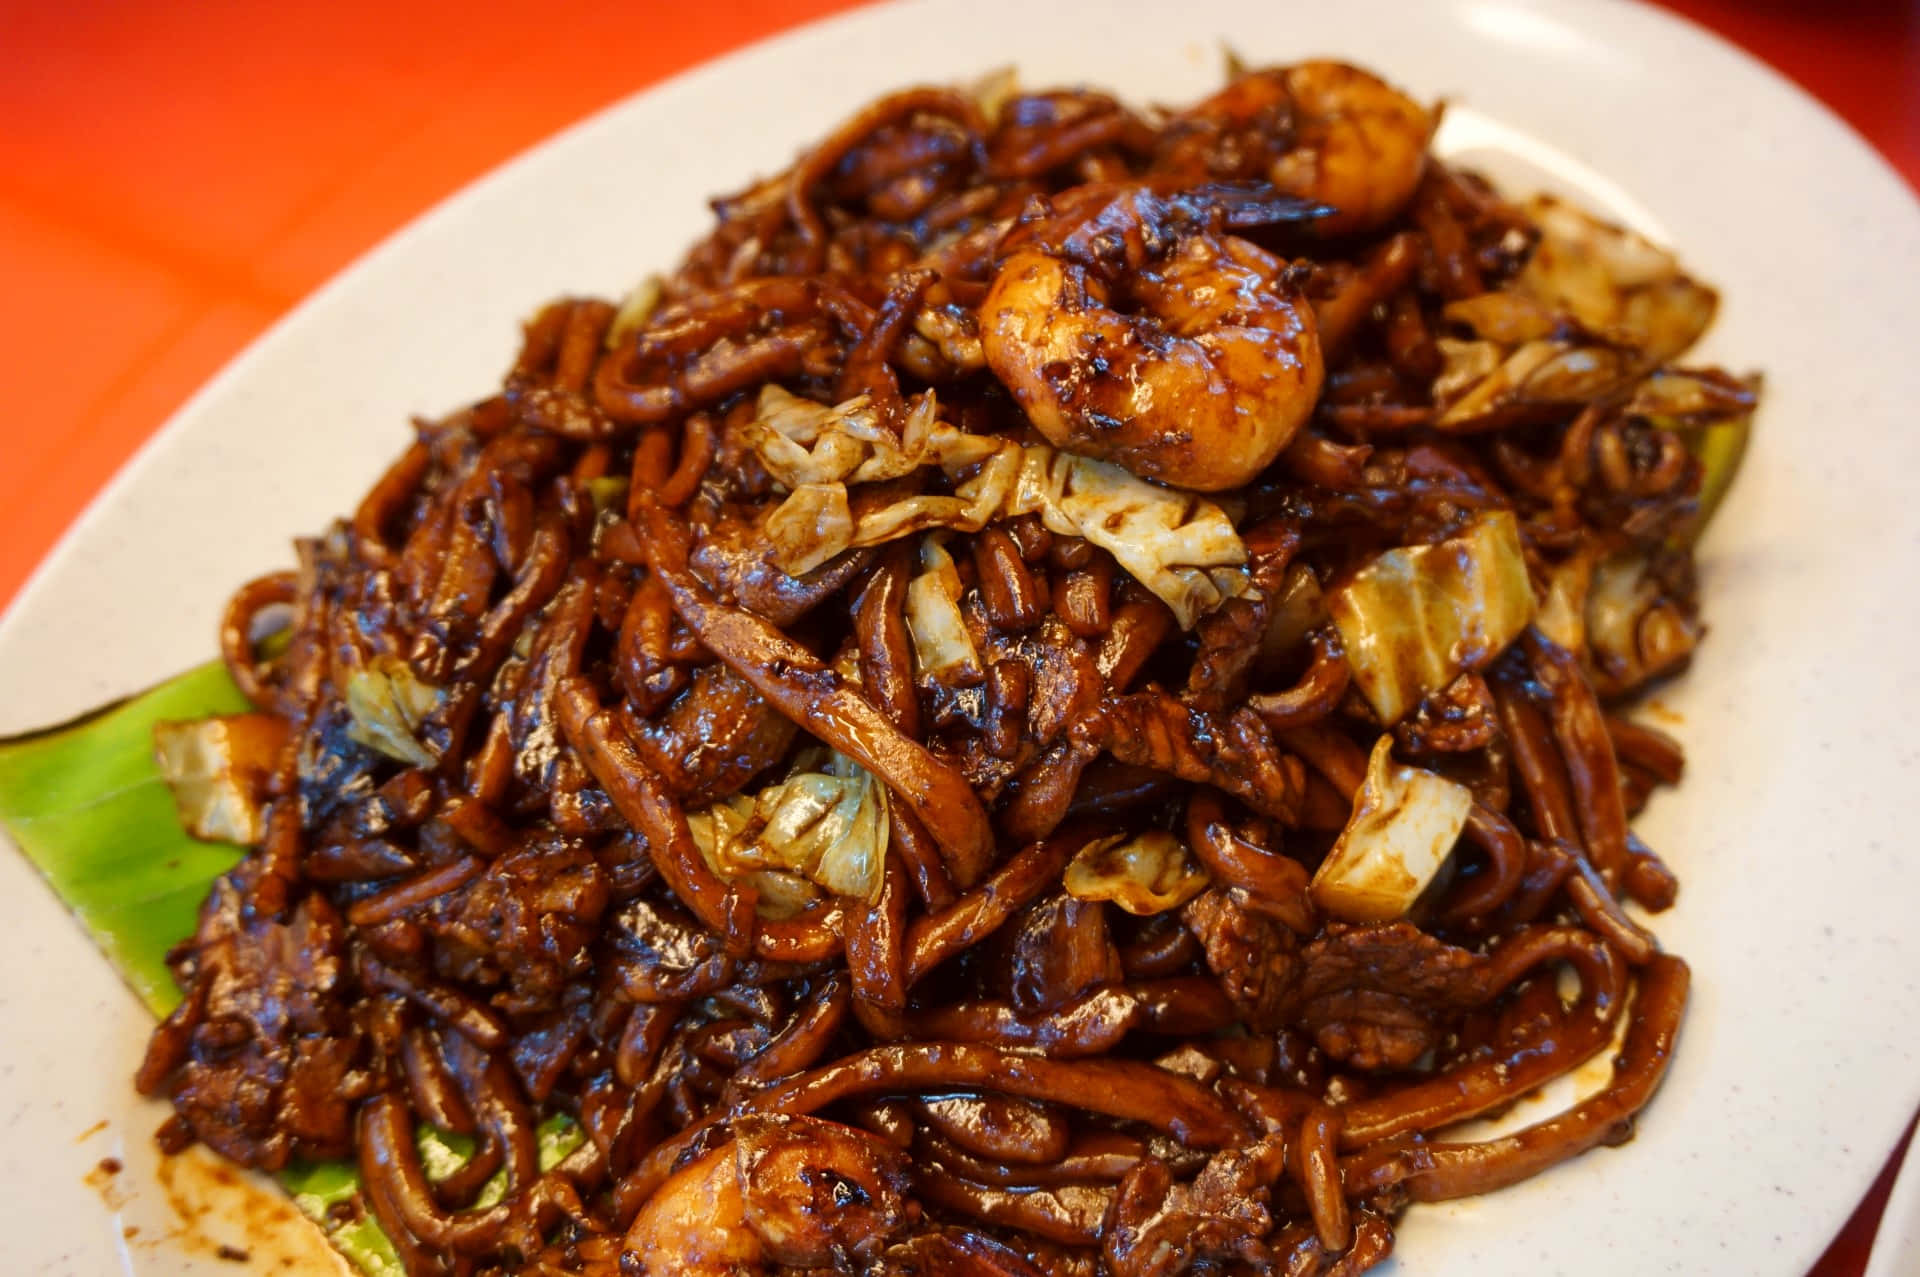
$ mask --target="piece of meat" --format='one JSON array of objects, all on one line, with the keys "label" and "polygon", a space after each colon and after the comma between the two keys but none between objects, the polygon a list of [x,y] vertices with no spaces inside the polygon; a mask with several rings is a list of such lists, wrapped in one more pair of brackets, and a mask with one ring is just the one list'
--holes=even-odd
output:
[{"label": "piece of meat", "polygon": [[576,986],[560,1006],[516,1027],[517,1033],[507,1053],[513,1069],[532,1100],[540,1104],[548,1099],[564,1071],[584,1042],[591,1027],[591,1005],[585,987]]},{"label": "piece of meat", "polygon": [[1409,922],[1352,927],[1334,924],[1320,937],[1301,947],[1291,931],[1263,913],[1252,910],[1239,890],[1214,887],[1184,906],[1181,918],[1202,944],[1208,966],[1246,1023],[1260,1033],[1290,1028],[1308,1033],[1326,1055],[1361,1069],[1408,1068],[1436,1042],[1438,1032],[1451,1017],[1483,1001],[1483,957],[1430,936]]},{"label": "piece of meat", "polygon": [[697,670],[689,687],[656,718],[632,722],[629,733],[635,748],[649,767],[666,779],[686,806],[698,809],[739,791],[755,776],[787,754],[798,728],[764,699],[751,685],[725,665],[711,664]]},{"label": "piece of meat", "polygon": [[599,933],[599,922],[611,896],[604,871],[581,841],[554,836],[503,856],[470,881],[430,902],[416,918],[434,943],[433,964],[440,977],[494,991],[493,1003],[514,1014],[552,1011],[571,982],[584,978],[593,965],[587,948]]},{"label": "piece of meat", "polygon": [[708,992],[726,983],[732,974],[732,964],[723,950],[723,938],[702,929],[684,915],[641,898],[623,904],[609,929],[611,945],[604,963],[618,975],[636,1001],[665,1001],[672,997]]},{"label": "piece of meat", "polygon": [[1189,902],[1182,910],[1183,921],[1201,943],[1207,963],[1238,1012],[1255,1031],[1268,1032],[1284,1026],[1283,1014],[1300,971],[1297,938],[1290,930],[1266,914],[1249,908],[1238,890],[1214,887]]},{"label": "piece of meat", "polygon": [[1261,642],[1270,618],[1270,602],[1263,595],[1251,593],[1229,600],[1203,618],[1196,628],[1198,647],[1185,691],[1186,698],[1197,707],[1214,713],[1245,696],[1248,672],[1259,655]]},{"label": "piece of meat", "polygon": [[295,1157],[321,1159],[345,1156],[352,1148],[354,1103],[375,1088],[373,1079],[361,1069],[364,1039],[350,1014],[345,927],[339,914],[322,896],[306,895],[279,921],[247,905],[261,862],[254,857],[218,881],[202,908],[196,935],[173,956],[174,973],[187,998],[151,1042],[138,1082],[146,1094],[169,1093],[177,1115],[194,1137],[235,1162],[274,1171]]},{"label": "piece of meat", "polygon": [[932,689],[932,717],[941,727],[963,722],[968,729],[934,741],[935,754],[958,769],[978,794],[990,801],[997,800],[1013,780],[1036,765],[1065,755],[1070,745],[1064,738],[1074,724],[1090,719],[1098,710],[1104,684],[1090,647],[1055,616],[1046,616],[1037,627],[1018,633],[1005,633],[989,625],[976,592],[968,594],[962,608],[986,666],[1015,665],[1024,670],[1025,705],[1013,707],[1017,735],[1010,750],[997,750],[993,742],[996,708],[991,704],[992,683],[952,689],[937,683]]},{"label": "piece of meat", "polygon": [[1237,1260],[1261,1272],[1271,1269],[1271,1256],[1262,1239],[1272,1230],[1271,1189],[1285,1167],[1285,1140],[1274,1134],[1246,1147],[1214,1154],[1190,1183],[1175,1182],[1167,1163],[1151,1158],[1143,1161],[1123,1178],[1103,1225],[1102,1253],[1114,1277],[1175,1277],[1200,1265]]},{"label": "piece of meat", "polygon": [[1498,717],[1490,689],[1478,673],[1469,671],[1442,689],[1424,697],[1413,714],[1396,725],[1393,733],[1407,755],[1416,756],[1438,753],[1462,753],[1483,749],[1492,741],[1498,729]]},{"label": "piece of meat", "polygon": [[1121,762],[1149,767],[1191,782],[1209,784],[1240,799],[1254,810],[1289,824],[1295,823],[1305,787],[1305,769],[1298,759],[1280,752],[1267,726],[1254,711],[1244,708],[1219,716],[1185,704],[1156,686],[1142,691],[1108,698],[1097,716],[1073,727],[1076,738],[1096,743]]},{"label": "piece of meat", "polygon": [[1300,951],[1300,976],[1287,1001],[1287,1022],[1312,1034],[1321,1049],[1330,1056],[1362,1069],[1409,1067],[1434,1044],[1445,1020],[1478,1004],[1485,997],[1481,973],[1486,960],[1473,952],[1447,944],[1405,921],[1357,927],[1334,927]]},{"label": "piece of meat", "polygon": [[1092,649],[1056,616],[1048,615],[1036,630],[1017,636],[996,636],[989,644],[993,660],[1017,655],[1031,670],[1031,689],[1028,699],[1027,733],[1036,752],[1050,745],[1079,720],[1097,711],[1103,684]]}]

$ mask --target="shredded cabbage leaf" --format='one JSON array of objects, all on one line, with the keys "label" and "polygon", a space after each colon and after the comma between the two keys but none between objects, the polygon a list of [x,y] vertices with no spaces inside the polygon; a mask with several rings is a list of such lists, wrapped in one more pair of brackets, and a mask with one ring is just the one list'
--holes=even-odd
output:
[{"label": "shredded cabbage leaf", "polygon": [[[782,568],[797,575],[852,547],[875,545],[933,529],[976,532],[995,520],[1036,513],[1053,534],[1082,537],[1112,554],[1121,567],[1169,606],[1183,628],[1247,588],[1247,551],[1225,510],[1207,499],[1141,479],[1120,466],[1047,447],[970,434],[938,420],[931,391],[912,399],[904,428],[896,440],[865,395],[829,408],[770,385],[762,390],[757,417],[745,433],[770,475],[789,490],[788,498],[769,516],[766,528]],[[865,508],[846,493],[848,485],[897,480],[926,468],[939,468],[953,485],[950,493],[921,492]]]},{"label": "shredded cabbage leaf", "polygon": [[1589,553],[1579,552],[1553,568],[1547,576],[1545,598],[1541,601],[1534,622],[1539,631],[1558,645],[1571,653],[1584,653],[1587,643],[1587,610],[1593,575],[1593,558]]},{"label": "shredded cabbage leaf", "polygon": [[752,885],[759,893],[759,912],[770,917],[790,917],[817,899],[820,889],[871,904],[878,899],[883,882],[884,858],[891,827],[889,800],[885,787],[851,759],[834,752],[822,771],[800,771],[751,795],[737,794],[687,817],[692,835],[709,867],[722,879]]},{"label": "shredded cabbage leaf", "polygon": [[1593,335],[1640,352],[1647,366],[1665,364],[1692,346],[1710,325],[1718,303],[1715,291],[1684,273],[1674,253],[1633,231],[1601,220],[1571,204],[1542,194],[1526,203],[1525,214],[1541,231],[1541,240],[1515,283],[1519,291],[1572,318]]},{"label": "shredded cabbage leaf", "polygon": [[604,341],[606,349],[613,350],[647,326],[663,300],[665,288],[663,276],[652,274],[642,279],[621,301],[611,322]]},{"label": "shredded cabbage leaf", "polygon": [[905,602],[905,617],[914,648],[917,678],[923,682],[938,682],[953,686],[972,685],[982,678],[982,665],[959,606],[963,587],[956,565],[936,536],[928,536],[920,546],[920,570],[908,585]]},{"label": "shredded cabbage leaf", "polygon": [[1621,390],[1690,348],[1711,323],[1718,302],[1715,291],[1682,272],[1673,253],[1632,231],[1600,220],[1567,203],[1542,195],[1525,206],[1542,235],[1523,270],[1502,289],[1448,304],[1444,318],[1472,332],[1472,339],[1439,338],[1444,368],[1433,388],[1438,426],[1457,429],[1492,428],[1528,418],[1542,408],[1577,407]]},{"label": "shredded cabbage leaf", "polygon": [[1689,658],[1700,638],[1700,626],[1675,602],[1667,596],[1646,553],[1626,553],[1604,557],[1578,553],[1552,569],[1547,578],[1546,595],[1535,623],[1544,635],[1581,659],[1589,678],[1603,695],[1613,695],[1675,671]]},{"label": "shredded cabbage leaf", "polygon": [[803,483],[793,489],[787,499],[767,516],[762,530],[772,544],[775,556],[785,571],[797,576],[812,571],[852,544],[854,526],[845,484],[835,483]]},{"label": "shredded cabbage leaf", "polygon": [[1055,535],[1078,535],[1112,554],[1118,564],[1166,604],[1184,629],[1248,587],[1246,547],[1223,509],[1197,496],[1149,483],[1117,465],[1048,448],[1023,448],[1018,496],[1009,513],[1037,512]]},{"label": "shredded cabbage leaf", "polygon": [[1445,365],[1433,388],[1436,400],[1447,405],[1434,421],[1440,427],[1499,426],[1543,406],[1574,406],[1590,402],[1631,381],[1638,368],[1631,351],[1559,340],[1531,340],[1509,350],[1490,340],[1468,341],[1442,337],[1438,341]]},{"label": "shredded cabbage leaf", "polygon": [[[944,451],[935,452],[934,436],[936,403],[931,390],[911,399],[901,434],[897,437],[885,425],[868,395],[862,395],[833,406],[821,405],[770,383],[761,390],[756,418],[746,426],[746,437],[771,475],[789,490],[812,484],[877,482],[904,476],[947,455]],[[947,435],[962,433],[942,426]]]},{"label": "shredded cabbage leaf", "polygon": [[383,654],[354,670],[348,677],[343,696],[352,721],[348,729],[349,737],[398,761],[427,769],[438,763],[438,753],[421,738],[420,730],[430,714],[440,706],[444,691],[420,680],[403,658]]}]

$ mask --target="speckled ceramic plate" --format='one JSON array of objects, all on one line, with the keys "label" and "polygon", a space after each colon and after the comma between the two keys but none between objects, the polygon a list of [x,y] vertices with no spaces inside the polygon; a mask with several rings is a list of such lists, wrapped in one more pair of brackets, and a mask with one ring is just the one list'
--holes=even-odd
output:
[{"label": "speckled ceramic plate", "polygon": [[[1676,1065],[1635,1138],[1488,1199],[1414,1210],[1401,1231],[1402,1268],[1430,1273],[1804,1272],[1864,1189],[1920,1097],[1920,872],[1906,803],[1920,787],[1920,596],[1919,405],[1920,209],[1888,168],[1826,111],[1762,66],[1676,19],[1633,5],[1485,0],[1042,5],[1011,0],[940,0],[865,11],[750,49],[649,92],[551,141],[411,226],[315,296],[206,388],[108,488],[0,623],[0,731],[51,722],[208,658],[220,603],[233,584],[289,559],[288,541],[347,509],[403,442],[409,413],[441,411],[485,392],[509,359],[520,315],[563,290],[612,292],[673,261],[706,220],[704,197],[776,167],[868,96],[909,81],[955,79],[1014,62],[1027,82],[1097,81],[1138,100],[1187,100],[1217,82],[1222,40],[1258,61],[1336,53],[1454,105],[1442,144],[1512,181],[1549,183],[1670,240],[1726,300],[1703,357],[1766,370],[1768,394],[1745,473],[1706,542],[1702,567],[1710,641],[1668,701],[1692,759],[1685,786],[1658,799],[1641,829],[1683,875],[1684,893],[1659,933],[1694,964],[1696,993]],[[224,1239],[273,1268],[300,1224],[238,1217],[218,1202],[184,1222],[170,1201],[205,1198],[191,1167],[161,1173],[145,1150],[158,1115],[128,1091],[148,1025],[142,1012],[20,858],[0,855],[0,1236],[10,1272],[233,1271],[210,1253]],[[110,1184],[86,1180],[105,1155],[128,1160]]]}]

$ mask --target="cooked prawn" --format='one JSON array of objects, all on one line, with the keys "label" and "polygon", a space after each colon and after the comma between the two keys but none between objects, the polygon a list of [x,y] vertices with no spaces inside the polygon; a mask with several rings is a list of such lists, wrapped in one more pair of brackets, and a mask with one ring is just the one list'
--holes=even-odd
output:
[{"label": "cooked prawn", "polygon": [[1155,165],[1158,171],[1229,178],[1262,177],[1284,192],[1331,206],[1336,212],[1317,223],[1322,232],[1345,233],[1374,229],[1390,222],[1409,201],[1424,172],[1427,145],[1437,122],[1434,114],[1374,75],[1340,61],[1312,60],[1286,67],[1248,72],[1177,118],[1168,127],[1168,141]]},{"label": "cooked prawn", "polygon": [[1209,179],[1266,180],[1270,167],[1293,143],[1294,107],[1282,69],[1241,72],[1217,92],[1170,117],[1153,158],[1153,171],[1191,181]]},{"label": "cooked prawn", "polygon": [[1333,206],[1339,212],[1319,224],[1322,230],[1343,233],[1377,228],[1391,220],[1411,197],[1425,170],[1427,146],[1437,122],[1433,114],[1376,76],[1345,63],[1317,59],[1286,68],[1282,74],[1295,111],[1295,145],[1275,162],[1268,175],[1278,189]]},{"label": "cooked prawn", "polygon": [[[1313,310],[1284,274],[1284,263],[1253,244],[1216,229],[1193,230],[1193,207],[1133,186],[1064,228],[1040,232],[1005,258],[978,313],[983,356],[1040,432],[1060,448],[1116,462],[1141,476],[1202,492],[1243,486],[1274,460],[1312,412],[1324,375]],[[1113,283],[1115,256],[1126,258],[1126,289]]]},{"label": "cooked prawn", "polygon": [[906,1195],[909,1184],[904,1153],[863,1132],[832,1122],[803,1117],[753,1115],[734,1120],[731,1139],[677,1171],[646,1202],[627,1233],[620,1273],[659,1277],[747,1277],[795,1268],[848,1270],[870,1260],[919,1215]]}]

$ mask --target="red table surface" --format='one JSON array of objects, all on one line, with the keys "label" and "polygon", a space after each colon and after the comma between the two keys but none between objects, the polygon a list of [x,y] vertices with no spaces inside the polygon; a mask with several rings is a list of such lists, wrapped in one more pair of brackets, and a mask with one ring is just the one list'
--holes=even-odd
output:
[{"label": "red table surface", "polygon": [[[117,0],[53,4],[0,0],[0,380],[10,401],[0,420],[0,605],[10,599],[94,493],[196,387],[294,303],[399,225],[481,173],[582,116],[697,62],[841,8],[850,0],[712,0],[699,4],[350,0],[209,0],[172,6]],[[1920,187],[1920,1],[1675,0],[1668,5],[1764,59],[1828,103]],[[1891,1178],[1892,1165],[1815,1271],[1823,1277],[1861,1273]]]}]

